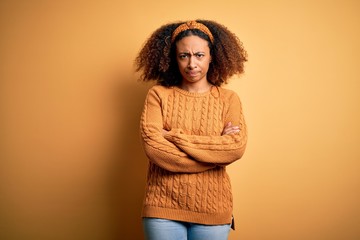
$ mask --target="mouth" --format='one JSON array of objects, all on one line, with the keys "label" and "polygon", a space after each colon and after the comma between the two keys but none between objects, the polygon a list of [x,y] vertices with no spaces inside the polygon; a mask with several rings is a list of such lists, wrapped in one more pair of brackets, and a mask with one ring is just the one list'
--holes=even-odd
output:
[{"label": "mouth", "polygon": [[193,76],[191,77],[198,75],[198,72],[194,71],[190,71],[186,73],[188,74],[186,75]]}]

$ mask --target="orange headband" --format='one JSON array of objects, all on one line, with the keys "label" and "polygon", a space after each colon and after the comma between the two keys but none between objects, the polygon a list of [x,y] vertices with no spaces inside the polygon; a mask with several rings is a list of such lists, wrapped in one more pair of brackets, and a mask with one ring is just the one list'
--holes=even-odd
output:
[{"label": "orange headband", "polygon": [[214,41],[214,38],[210,31],[204,24],[194,21],[189,21],[187,22],[182,24],[177,27],[172,34],[171,41],[172,42],[174,42],[175,38],[182,32],[186,30],[193,29],[197,29],[201,31],[207,35],[210,39],[211,43],[215,42]]}]

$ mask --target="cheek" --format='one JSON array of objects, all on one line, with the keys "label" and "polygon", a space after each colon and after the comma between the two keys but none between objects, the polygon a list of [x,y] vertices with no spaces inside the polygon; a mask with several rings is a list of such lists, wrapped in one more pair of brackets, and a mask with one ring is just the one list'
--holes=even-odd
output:
[{"label": "cheek", "polygon": [[180,69],[181,70],[187,67],[187,64],[183,61],[177,61],[178,65],[178,66]]},{"label": "cheek", "polygon": [[208,69],[210,65],[210,61],[205,61],[207,62],[203,62],[202,67],[204,69]]}]

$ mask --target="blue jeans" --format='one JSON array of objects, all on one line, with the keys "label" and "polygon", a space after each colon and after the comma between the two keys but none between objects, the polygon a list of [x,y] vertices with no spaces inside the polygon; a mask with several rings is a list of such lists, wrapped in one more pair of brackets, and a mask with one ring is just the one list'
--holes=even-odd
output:
[{"label": "blue jeans", "polygon": [[143,224],[145,236],[145,240],[227,240],[231,228],[231,224],[219,225],[204,225],[164,219],[154,218],[143,218]]}]

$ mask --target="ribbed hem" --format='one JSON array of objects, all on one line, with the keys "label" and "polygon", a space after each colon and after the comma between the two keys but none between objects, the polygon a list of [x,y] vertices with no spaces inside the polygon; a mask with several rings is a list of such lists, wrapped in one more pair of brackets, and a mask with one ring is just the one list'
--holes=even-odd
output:
[{"label": "ribbed hem", "polygon": [[202,224],[207,225],[217,225],[228,224],[232,223],[232,212],[220,213],[201,213],[195,212],[176,209],[172,209],[156,207],[152,206],[144,206],[142,212],[142,217],[158,218],[162,218],[172,220],[187,222]]}]

